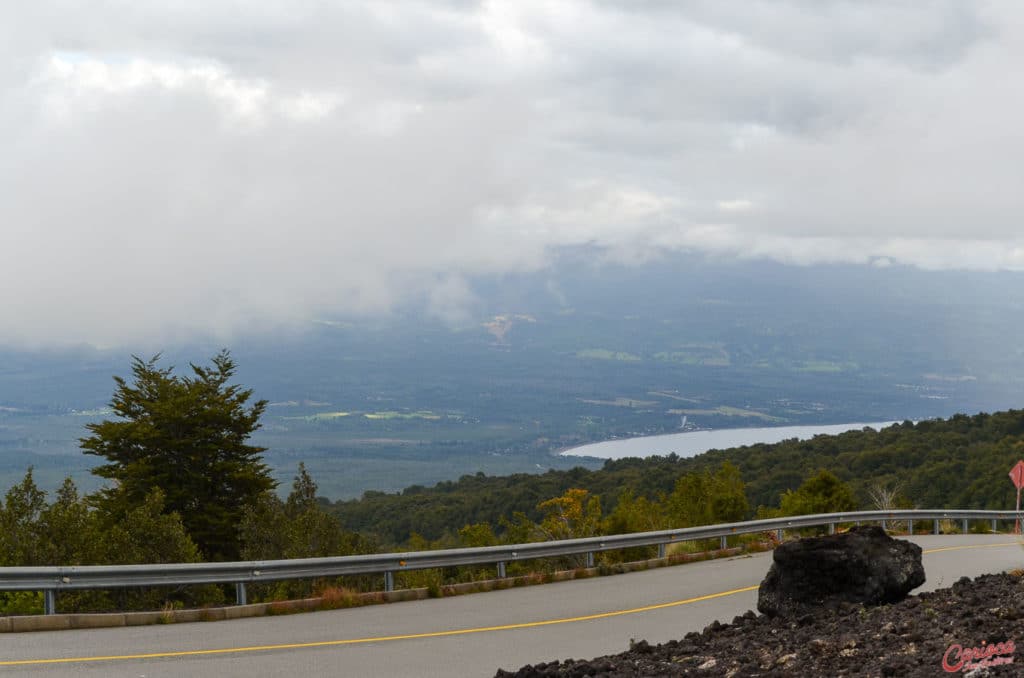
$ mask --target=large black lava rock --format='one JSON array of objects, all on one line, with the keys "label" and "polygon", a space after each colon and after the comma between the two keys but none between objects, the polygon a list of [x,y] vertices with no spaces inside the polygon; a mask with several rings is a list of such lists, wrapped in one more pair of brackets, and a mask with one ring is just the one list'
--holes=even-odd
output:
[{"label": "large black lava rock", "polygon": [[802,539],[785,543],[776,548],[773,555],[773,563],[759,589],[758,610],[769,616],[798,616],[807,612],[809,606],[837,606],[841,601],[875,605],[900,601],[912,590],[925,582],[921,547],[907,541],[892,539],[878,526],[854,527],[846,533]]}]

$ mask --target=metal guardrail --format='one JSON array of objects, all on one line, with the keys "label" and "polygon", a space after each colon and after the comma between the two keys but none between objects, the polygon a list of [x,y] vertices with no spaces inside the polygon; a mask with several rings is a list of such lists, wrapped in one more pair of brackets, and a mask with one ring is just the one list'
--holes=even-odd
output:
[{"label": "metal guardrail", "polygon": [[664,557],[667,544],[718,537],[725,549],[729,535],[776,531],[780,539],[784,530],[827,525],[832,533],[840,523],[908,521],[912,531],[914,521],[933,520],[936,535],[941,520],[959,520],[965,533],[970,520],[990,520],[994,532],[998,521],[1019,521],[1024,512],[972,510],[917,510],[867,511],[796,516],[649,532],[499,546],[303,559],[214,563],[76,566],[0,567],[0,591],[42,590],[45,594],[45,614],[56,613],[56,591],[71,590],[155,586],[176,586],[198,584],[235,584],[237,604],[246,604],[246,584],[293,579],[303,579],[351,575],[384,574],[385,591],[393,590],[395,572],[467,565],[496,564],[498,577],[504,579],[506,562],[585,554],[590,566],[595,552],[645,546],[659,546],[659,557]]}]

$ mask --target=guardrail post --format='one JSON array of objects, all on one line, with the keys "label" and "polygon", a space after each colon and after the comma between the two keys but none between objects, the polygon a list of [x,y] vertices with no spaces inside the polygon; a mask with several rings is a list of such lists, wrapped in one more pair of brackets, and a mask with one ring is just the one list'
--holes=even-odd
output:
[{"label": "guardrail post", "polygon": [[246,586],[244,582],[236,582],[235,586],[236,600],[236,605],[247,605],[247,593]]},{"label": "guardrail post", "polygon": [[52,615],[56,614],[55,590],[52,589],[44,590],[44,613],[47,615]]},{"label": "guardrail post", "polygon": [[940,533],[940,526],[939,519],[934,519],[934,534],[937,535]]},{"label": "guardrail post", "polygon": [[831,534],[835,534],[836,530],[836,524],[834,523],[829,523],[828,526],[828,533]]},{"label": "guardrail post", "polygon": [[723,535],[720,538],[720,550],[725,550],[727,547],[727,536]]},{"label": "guardrail post", "polygon": [[913,535],[914,523],[913,519],[910,519],[906,522],[908,522],[908,536],[912,536]]},{"label": "guardrail post", "polygon": [[888,531],[887,522],[884,518],[881,522],[881,525],[882,529]]},{"label": "guardrail post", "polygon": [[776,537],[778,542],[782,542],[783,540],[783,529],[779,527],[776,531]]},{"label": "guardrail post", "polygon": [[997,521],[994,517],[991,521],[991,530],[994,534],[997,530]]},{"label": "guardrail post", "polygon": [[505,561],[499,561],[497,564],[498,579],[502,579],[506,578],[506,565]]},{"label": "guardrail post", "polygon": [[666,544],[661,542],[658,546],[658,558],[663,560],[666,556]]},{"label": "guardrail post", "polygon": [[391,571],[385,571],[385,592],[390,592],[394,590],[394,573]]},{"label": "guardrail post", "polygon": [[968,532],[968,520],[969,519],[965,518],[962,521],[962,530],[963,534],[967,534]]},{"label": "guardrail post", "polygon": [[586,555],[586,568],[594,568],[594,553],[589,551]]}]

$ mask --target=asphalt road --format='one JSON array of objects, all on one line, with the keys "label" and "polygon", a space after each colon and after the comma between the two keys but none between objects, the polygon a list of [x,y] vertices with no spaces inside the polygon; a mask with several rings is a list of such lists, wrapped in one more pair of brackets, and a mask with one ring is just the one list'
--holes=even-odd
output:
[{"label": "asphalt road", "polygon": [[[726,622],[756,605],[756,588],[770,565],[769,553],[642,572],[448,598],[297,615],[209,623],[0,635],[0,676],[125,676],[149,678],[191,676],[421,676],[425,677],[492,676],[497,668],[513,669],[525,664],[571,657],[589,658],[626,649],[631,639],[663,642],[702,628],[715,619]],[[949,586],[960,577],[1024,567],[1024,549],[1012,535],[933,536],[913,537],[925,550],[924,563],[928,581],[919,591]]]}]

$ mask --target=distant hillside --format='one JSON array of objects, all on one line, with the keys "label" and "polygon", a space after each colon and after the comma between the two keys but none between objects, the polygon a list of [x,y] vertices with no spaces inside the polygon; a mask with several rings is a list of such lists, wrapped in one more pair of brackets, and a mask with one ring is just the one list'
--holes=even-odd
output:
[{"label": "distant hillside", "polygon": [[387,543],[402,544],[414,532],[433,540],[471,523],[484,522],[497,526],[500,519],[520,510],[536,521],[540,517],[536,505],[575,486],[600,495],[606,512],[612,510],[619,495],[626,490],[651,498],[671,491],[677,478],[684,473],[716,468],[728,460],[740,468],[751,506],[777,506],[783,491],[796,488],[813,471],[825,467],[850,484],[867,509],[867,491],[874,483],[900,488],[907,505],[924,508],[1013,509],[1016,493],[1007,475],[1011,467],[1024,456],[1024,409],[993,414],[957,415],[948,419],[898,424],[880,431],[869,429],[811,439],[712,451],[694,458],[658,457],[609,461],[599,470],[575,469],[535,475],[520,474],[495,478],[479,474],[429,487],[413,486],[396,495],[368,491],[361,499],[333,503],[332,508],[347,528],[374,534]]},{"label": "distant hillside", "polygon": [[[357,498],[366,490],[394,492],[414,483],[429,485],[479,471],[495,476],[599,464],[553,456],[558,449],[595,441],[678,431],[684,416],[692,427],[720,429],[769,424],[810,424],[929,419],[960,412],[997,411],[1019,406],[1024,360],[1017,338],[1024,334],[1019,291],[1024,274],[931,272],[895,266],[785,266],[768,262],[727,262],[689,255],[670,256],[638,265],[594,264],[593,253],[563,253],[550,268],[531,274],[466,281],[474,291],[461,316],[440,320],[423,307],[399,308],[388,316],[316,318],[291,332],[254,331],[227,342],[239,365],[238,380],[271,403],[253,442],[268,448],[267,461],[285,487],[302,460],[331,499]],[[13,485],[32,464],[43,487],[53,490],[70,473],[82,489],[96,489],[77,443],[87,423],[103,419],[115,375],[125,375],[132,352],[146,358],[162,351],[166,363],[184,367],[214,354],[222,344],[197,339],[192,344],[52,349],[0,348],[0,487]]]}]

